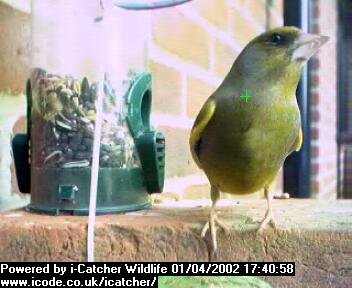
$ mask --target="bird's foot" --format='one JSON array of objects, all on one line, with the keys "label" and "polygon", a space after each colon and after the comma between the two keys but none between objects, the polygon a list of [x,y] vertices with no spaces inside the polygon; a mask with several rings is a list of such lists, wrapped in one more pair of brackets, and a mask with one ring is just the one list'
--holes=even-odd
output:
[{"label": "bird's foot", "polygon": [[215,252],[217,249],[216,230],[216,228],[215,224],[217,224],[226,234],[230,231],[228,227],[223,222],[219,220],[216,211],[213,209],[212,209],[209,216],[209,220],[204,226],[201,233],[201,237],[204,237],[208,229],[210,230],[211,237],[212,239],[213,251]]},{"label": "bird's foot", "polygon": [[257,231],[257,234],[262,235],[263,233],[266,229],[269,223],[270,224],[271,224],[274,229],[276,229],[276,226],[273,215],[271,212],[267,212],[265,216],[260,225]]}]

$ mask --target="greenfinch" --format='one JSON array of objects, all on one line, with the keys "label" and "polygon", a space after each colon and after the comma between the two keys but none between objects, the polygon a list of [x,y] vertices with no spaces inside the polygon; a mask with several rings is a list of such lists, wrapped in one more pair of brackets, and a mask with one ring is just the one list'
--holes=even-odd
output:
[{"label": "greenfinch", "polygon": [[274,224],[274,220],[271,203],[273,198],[272,187],[274,181],[287,156],[301,147],[303,139],[299,109],[296,98],[296,91],[303,67],[310,57],[315,54],[322,45],[328,41],[329,37],[305,33],[297,28],[285,26],[273,29],[262,34],[251,40],[238,56],[226,77],[218,88],[207,100],[197,116],[190,135],[190,147],[193,158],[198,166],[204,171],[211,185],[211,193],[212,206],[209,219],[202,231],[203,238],[209,228],[212,239],[213,249],[217,249],[215,224],[226,230],[229,229],[218,219],[215,209],[215,205],[220,196],[220,191],[232,194],[249,194],[264,188],[264,194],[267,200],[267,210],[258,230],[260,234],[266,227],[268,223]]}]

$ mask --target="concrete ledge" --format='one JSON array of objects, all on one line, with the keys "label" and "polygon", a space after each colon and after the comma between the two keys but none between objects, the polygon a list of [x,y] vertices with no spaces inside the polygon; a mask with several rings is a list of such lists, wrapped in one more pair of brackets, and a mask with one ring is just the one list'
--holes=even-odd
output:
[{"label": "concrete ledge", "polygon": [[[200,230],[207,218],[209,208],[203,206],[198,202],[189,202],[177,204],[184,207],[169,207],[165,204],[156,206],[150,210],[120,215],[98,216],[96,227],[96,261],[296,261],[296,277],[270,277],[266,279],[276,287],[351,287],[352,279],[352,201],[339,201],[321,202],[317,200],[274,200],[274,210],[278,224],[278,231],[269,229],[263,237],[256,236],[255,231],[267,205],[264,200],[240,202],[228,202],[218,209],[220,216],[232,229],[230,236],[219,233],[219,250],[216,256],[211,253],[209,235],[204,240],[200,236]],[[86,247],[87,217],[34,215],[20,209],[0,214],[0,261],[85,261]],[[197,203],[197,208],[190,205]]]}]

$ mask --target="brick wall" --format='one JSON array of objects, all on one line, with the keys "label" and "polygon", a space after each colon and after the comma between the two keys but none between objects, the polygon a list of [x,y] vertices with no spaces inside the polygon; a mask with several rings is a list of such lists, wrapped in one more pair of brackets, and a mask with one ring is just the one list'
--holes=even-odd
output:
[{"label": "brick wall", "polygon": [[315,33],[329,36],[330,40],[312,60],[311,83],[311,134],[312,140],[311,144],[312,154],[311,168],[312,176],[312,193],[313,197],[328,199],[335,199],[337,196],[337,148],[336,135],[337,131],[336,120],[337,86],[336,86],[337,34],[337,1],[333,0],[313,0],[311,28],[312,32]]}]

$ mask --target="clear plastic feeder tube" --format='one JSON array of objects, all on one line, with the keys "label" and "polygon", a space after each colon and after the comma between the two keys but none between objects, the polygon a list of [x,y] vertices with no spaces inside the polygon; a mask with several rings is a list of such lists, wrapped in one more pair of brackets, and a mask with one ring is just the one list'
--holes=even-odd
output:
[{"label": "clear plastic feeder tube", "polygon": [[149,22],[149,12],[138,13],[114,7],[112,1],[56,0],[32,0],[32,10],[33,14],[32,21],[33,48],[31,81],[32,87],[32,159],[34,167],[75,168],[91,167],[92,157],[94,126],[96,122],[96,101],[99,91],[104,91],[101,134],[100,167],[129,168],[139,166],[139,160],[126,122],[127,110],[125,97],[136,75],[144,70],[146,58],[147,40],[144,32]]},{"label": "clear plastic feeder tube", "polygon": [[[129,129],[127,121],[128,111],[127,95],[137,76],[145,70],[148,57],[148,39],[150,24],[150,11],[131,11],[116,7],[111,4],[105,17],[107,28],[107,57],[104,87],[105,95],[103,106],[103,113],[100,167],[114,167],[127,168],[140,167],[140,163],[134,140]],[[112,132],[115,137],[110,137]]]},{"label": "clear plastic feeder tube", "polygon": [[96,118],[96,108],[95,104],[98,94],[102,89],[105,65],[105,50],[106,45],[104,35],[103,16],[104,12],[100,1],[68,0],[32,0],[32,39],[33,47],[31,80],[32,94],[32,125],[31,129],[32,163],[35,167],[49,167],[62,168],[85,167],[91,166],[94,128]]}]

